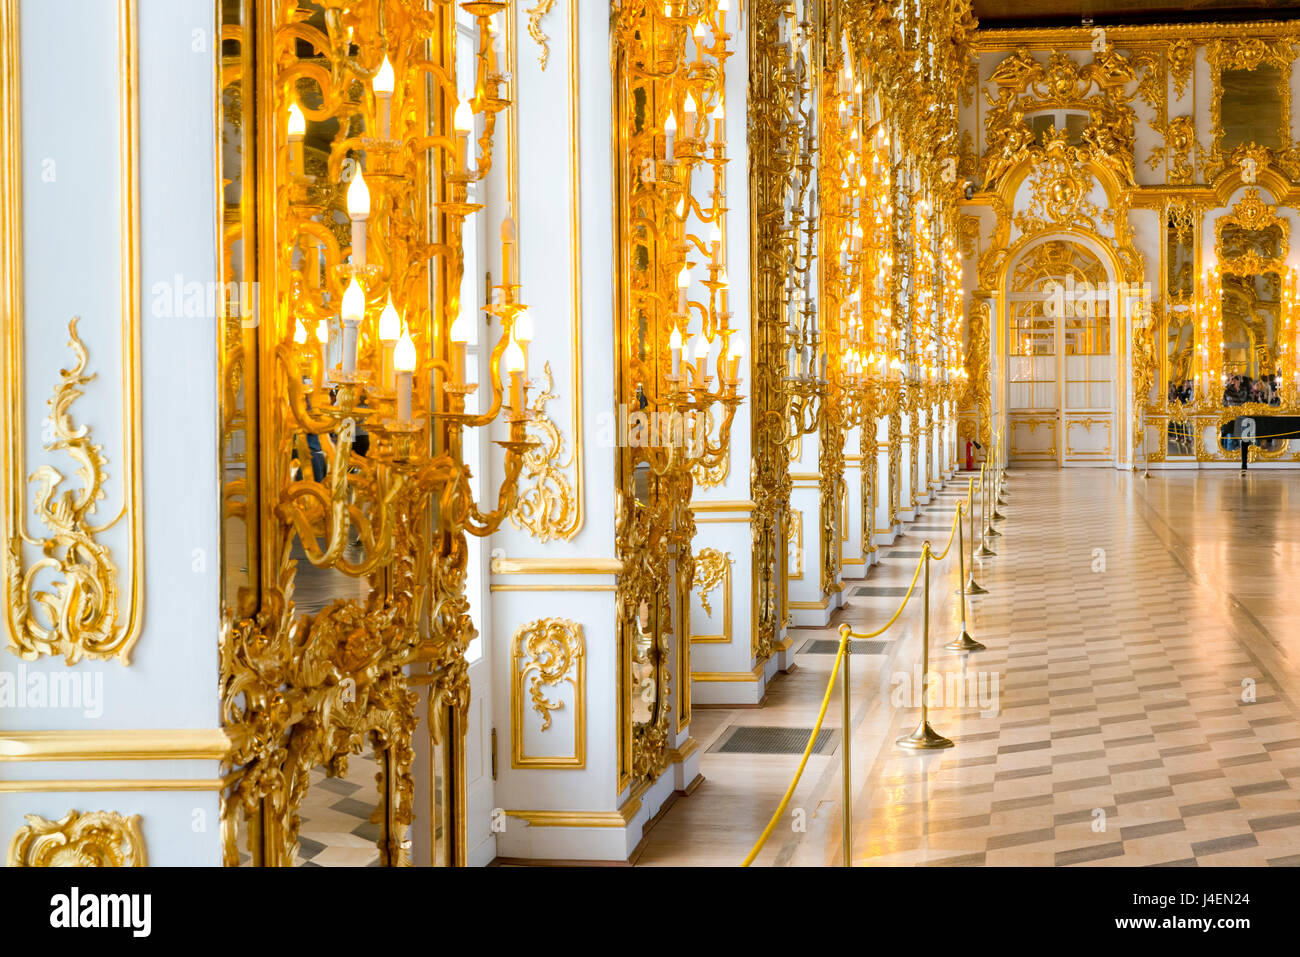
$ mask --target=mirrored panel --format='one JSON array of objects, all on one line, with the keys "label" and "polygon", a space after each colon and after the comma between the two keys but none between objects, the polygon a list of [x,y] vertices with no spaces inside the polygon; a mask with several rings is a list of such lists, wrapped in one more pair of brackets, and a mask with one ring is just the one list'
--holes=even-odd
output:
[{"label": "mirrored panel", "polygon": [[1277,373],[1278,345],[1281,328],[1281,281],[1278,273],[1271,271],[1253,275],[1225,273],[1222,279],[1222,351],[1224,386],[1223,403],[1230,406],[1251,403],[1276,406],[1281,404],[1280,379]]},{"label": "mirrored panel", "polygon": [[1194,402],[1195,380],[1195,317],[1192,309],[1173,307],[1167,311],[1165,341],[1165,371],[1166,399],[1170,406],[1188,404]]},{"label": "mirrored panel", "polygon": [[1167,294],[1172,303],[1190,303],[1194,297],[1196,272],[1193,222],[1190,217],[1171,214],[1168,221],[1166,234]]},{"label": "mirrored panel", "polygon": [[1219,146],[1222,151],[1227,152],[1240,145],[1254,144],[1275,149],[1284,149],[1281,134],[1284,122],[1281,86],[1283,80],[1281,70],[1275,66],[1262,64],[1252,69],[1236,69],[1224,70],[1221,75],[1220,119],[1222,134]]}]

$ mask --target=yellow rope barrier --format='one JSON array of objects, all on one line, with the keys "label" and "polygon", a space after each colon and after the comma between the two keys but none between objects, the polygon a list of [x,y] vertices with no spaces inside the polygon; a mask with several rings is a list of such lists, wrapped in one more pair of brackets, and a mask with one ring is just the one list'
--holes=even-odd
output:
[{"label": "yellow rope barrier", "polygon": [[945,558],[951,548],[957,533],[959,524],[964,514],[963,509],[971,505],[971,493],[968,486],[968,502],[958,504],[954,517],[954,522],[949,539],[944,549],[941,553],[931,553],[934,560],[940,561]]},{"label": "yellow rope barrier", "polygon": [[[837,675],[846,650],[847,638],[842,636],[823,701],[814,726],[794,777],[775,813],[751,850],[742,863],[741,867],[748,867],[761,851],[770,837],[778,821],[784,813],[802,776],[828,708]],[[842,733],[846,735],[850,733],[850,729],[845,728]]]},{"label": "yellow rope barrier", "polygon": [[[887,622],[876,631],[865,633],[854,632],[848,624],[840,624],[840,641],[819,713],[794,776],[773,816],[742,863],[742,867],[749,867],[770,838],[778,822],[786,810],[800,781],[825,717],[840,668],[848,652],[849,638],[867,639],[879,636],[895,624],[909,603],[925,564],[927,549],[932,560],[942,560],[951,548],[963,515],[963,508],[973,511],[973,493],[974,485],[973,480],[968,483],[967,501],[958,504],[953,529],[943,552],[935,555],[927,543],[902,602]],[[845,689],[846,709],[846,725],[842,730],[846,744],[852,729],[847,726],[847,689]]]}]

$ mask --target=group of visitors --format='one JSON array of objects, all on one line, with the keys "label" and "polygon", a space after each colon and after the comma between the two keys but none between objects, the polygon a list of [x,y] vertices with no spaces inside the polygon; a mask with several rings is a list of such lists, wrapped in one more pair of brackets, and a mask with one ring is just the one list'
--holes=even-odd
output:
[{"label": "group of visitors", "polygon": [[1225,384],[1223,401],[1225,405],[1241,405],[1249,403],[1255,403],[1267,405],[1280,405],[1279,379],[1276,374],[1267,373],[1257,378],[1253,378],[1249,375],[1233,374],[1228,377]]}]

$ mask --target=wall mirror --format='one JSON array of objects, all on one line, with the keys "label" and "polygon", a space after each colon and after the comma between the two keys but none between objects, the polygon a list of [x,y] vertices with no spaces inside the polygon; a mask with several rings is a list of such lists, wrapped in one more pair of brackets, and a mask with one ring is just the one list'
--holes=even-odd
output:
[{"label": "wall mirror", "polygon": [[1221,91],[1219,103],[1221,137],[1219,143],[1221,151],[1228,152],[1238,146],[1254,144],[1272,149],[1283,149],[1287,122],[1281,90],[1284,82],[1282,70],[1275,65],[1261,64],[1252,69],[1246,68],[1224,70],[1221,75]]}]

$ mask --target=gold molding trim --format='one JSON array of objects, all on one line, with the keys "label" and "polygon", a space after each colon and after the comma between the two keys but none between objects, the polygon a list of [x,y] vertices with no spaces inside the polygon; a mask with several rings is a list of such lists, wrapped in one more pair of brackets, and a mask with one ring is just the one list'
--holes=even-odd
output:
[{"label": "gold molding trim", "polygon": [[745,683],[762,681],[764,667],[761,662],[750,671],[736,672],[691,672],[691,682],[718,683]]},{"label": "gold molding trim", "polygon": [[622,573],[623,568],[622,560],[617,558],[558,559],[546,558],[494,558],[491,563],[491,573],[498,575],[611,575]]},{"label": "gold molding trim", "polygon": [[757,505],[751,500],[706,500],[692,502],[689,506],[692,511],[697,513],[706,512],[752,511]]},{"label": "gold molding trim", "polygon": [[[1034,50],[1053,51],[1064,48],[1088,49],[1093,41],[1093,27],[1071,27],[1049,28],[1022,28],[977,29],[972,33],[971,48],[974,53],[995,52],[1024,47]],[[1194,42],[1242,36],[1243,23],[1206,22],[1202,23],[1113,25],[1105,27],[1109,44],[1123,47],[1136,42],[1185,39]],[[1300,36],[1300,29],[1294,21],[1259,21],[1248,24],[1252,36],[1285,38]]]},{"label": "gold molding trim", "polygon": [[[786,581],[792,581],[802,580],[804,573],[803,514],[802,510],[790,508],[787,513],[786,534],[786,564],[787,568]],[[793,552],[793,569],[791,569],[791,556]]]},{"label": "gold molding trim", "polygon": [[[514,631],[510,644],[511,704],[511,768],[541,768],[568,769],[585,767],[586,725],[586,656],[585,641],[581,624],[567,619],[549,618],[536,620],[520,626]],[[573,689],[573,742],[572,755],[527,755],[524,738],[525,694],[531,703],[532,710],[542,716],[541,732],[551,728],[551,712],[565,708],[563,699],[549,700],[543,691],[543,686],[558,687],[566,683]]]},{"label": "gold molding trim", "polygon": [[617,590],[617,586],[613,584],[592,584],[588,585],[568,584],[521,584],[517,585],[493,584],[488,587],[491,592],[613,592]]},{"label": "gold molding trim", "polygon": [[0,781],[0,793],[99,792],[110,791],[117,792],[220,791],[228,782],[224,779],[185,778],[181,779],[70,779],[14,780]]},{"label": "gold molding trim", "polygon": [[[577,53],[579,34],[577,0],[570,0],[567,11],[569,92],[568,99],[569,151],[569,230],[571,323],[570,342],[570,375],[572,447],[567,457],[563,457],[563,432],[545,413],[545,404],[552,397],[549,361],[544,365],[549,387],[533,402],[537,417],[529,431],[533,434],[541,433],[542,445],[526,454],[517,503],[511,514],[512,522],[542,541],[573,539],[585,523],[583,436],[582,345],[583,311],[581,216],[580,91]],[[511,211],[517,222],[519,217],[519,132],[518,109],[511,109],[508,124],[510,143],[508,173]],[[549,37],[539,29],[541,20],[553,8],[555,0],[540,0],[529,11],[528,34],[541,46],[540,67],[544,72],[549,60]],[[511,102],[518,104],[513,19],[513,9],[510,16]],[[572,468],[572,481],[565,470]]]},{"label": "gold molding trim", "polygon": [[627,827],[643,804],[638,796],[628,800],[619,810],[606,812],[580,811],[506,810],[504,814],[523,820],[532,827],[569,827],[612,828]]},{"label": "gold molding trim", "polygon": [[139,814],[126,817],[111,811],[80,812],[71,809],[62,819],[54,821],[35,814],[25,814],[27,823],[16,832],[9,846],[6,863],[10,867],[59,867],[63,866],[142,867],[146,865],[146,854]]},{"label": "gold molding trim", "polygon": [[669,754],[670,762],[675,763],[682,763],[699,749],[699,742],[692,737],[687,739],[685,743],[678,748],[670,749]]},{"label": "gold molding trim", "polygon": [[[78,462],[82,488],[76,493],[63,491],[58,502],[52,501],[63,477],[52,465],[42,465],[28,478],[25,465],[24,328],[22,312],[20,85],[18,3],[6,0],[0,8],[0,72],[5,77],[0,92],[7,120],[0,130],[0,162],[6,199],[0,232],[6,281],[0,300],[6,318],[4,396],[6,553],[1,584],[10,609],[5,617],[9,648],[25,660],[62,655],[69,666],[84,658],[130,662],[130,652],[141,634],[143,610],[143,550],[140,362],[137,0],[118,0],[120,201],[121,215],[122,510],[105,525],[93,526],[86,522],[103,496],[105,456],[91,443],[87,426],[74,427],[66,412],[91,377],[83,374],[88,357],[72,319],[69,329],[77,364],[62,374],[49,408],[56,428],[51,450],[65,452]],[[127,564],[123,571],[95,536],[125,518]],[[52,535],[43,539],[28,534],[25,519],[27,482],[37,483],[35,510]],[[36,575],[56,569],[64,579],[52,582],[54,593],[34,590]],[[41,545],[45,556],[24,568],[24,545]],[[33,613],[33,603],[43,610],[44,624]],[[119,587],[127,593],[119,609]]]},{"label": "gold molding trim", "polygon": [[220,729],[120,729],[99,731],[82,730],[9,732],[0,735],[0,762],[128,760],[226,760],[233,745],[225,731]]}]

